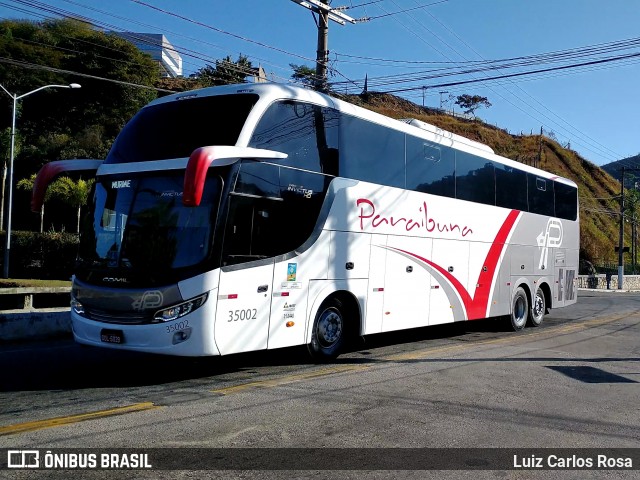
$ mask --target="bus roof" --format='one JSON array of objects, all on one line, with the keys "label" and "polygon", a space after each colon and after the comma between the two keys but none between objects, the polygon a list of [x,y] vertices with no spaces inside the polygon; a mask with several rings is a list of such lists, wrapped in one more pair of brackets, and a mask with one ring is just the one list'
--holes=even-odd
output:
[{"label": "bus roof", "polygon": [[[405,119],[397,120],[333,97],[315,91],[310,89],[292,85],[275,83],[253,83],[218,86],[182,92],[162,97],[151,102],[146,107],[185,99],[221,95],[244,94],[257,94],[260,98],[259,103],[265,108],[274,101],[286,99],[302,101],[336,109],[342,112],[433,142],[480,156],[490,160],[534,174],[540,177],[560,182],[572,186],[577,187],[576,183],[569,179],[557,176],[549,172],[497,155],[489,146],[445,130],[417,119]],[[236,146],[245,146],[249,139],[250,132],[243,131]],[[251,114],[246,123],[251,123]]]}]

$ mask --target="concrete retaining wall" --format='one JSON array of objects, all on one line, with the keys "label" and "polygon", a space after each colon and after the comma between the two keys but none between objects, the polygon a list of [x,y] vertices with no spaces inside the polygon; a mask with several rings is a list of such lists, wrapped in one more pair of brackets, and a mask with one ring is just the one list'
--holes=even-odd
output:
[{"label": "concrete retaining wall", "polygon": [[[0,294],[7,310],[0,310],[0,343],[5,342],[36,340],[61,336],[71,336],[70,310],[68,306],[64,307],[50,308],[55,305],[68,304],[71,287],[17,287],[15,288],[0,288]],[[11,306],[6,305],[6,299],[12,300],[8,302]],[[41,304],[42,308],[36,308]]]},{"label": "concrete retaining wall", "polygon": [[[599,275],[579,275],[577,287],[587,289],[618,290],[618,279],[617,274],[613,275],[597,274]],[[640,275],[623,275],[623,286],[622,290],[640,290]]]},{"label": "concrete retaining wall", "polygon": [[32,311],[18,310],[0,311],[0,343],[7,341],[15,341],[36,340],[60,336],[71,336],[70,308],[52,308],[50,309],[41,309]]}]

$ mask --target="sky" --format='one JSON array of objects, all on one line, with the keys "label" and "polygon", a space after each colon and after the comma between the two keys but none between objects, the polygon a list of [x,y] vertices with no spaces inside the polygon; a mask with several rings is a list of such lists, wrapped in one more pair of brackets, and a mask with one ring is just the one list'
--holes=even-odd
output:
[{"label": "sky", "polygon": [[[332,0],[331,7],[348,6],[344,13],[354,19],[371,18],[354,24],[331,23],[328,37],[333,81],[337,90],[360,94],[367,76],[370,90],[382,91],[407,90],[395,93],[425,106],[461,109],[453,103],[459,94],[479,95],[487,98],[492,105],[475,112],[480,119],[514,133],[538,133],[541,128],[598,166],[640,153],[640,139],[637,116],[640,96],[636,94],[640,68],[640,0],[535,0],[342,0]],[[317,31],[312,12],[289,0],[0,0],[0,18],[59,19],[59,12],[86,17],[103,29],[164,34],[183,56],[185,76],[228,55],[235,59],[241,54],[249,57],[254,66],[261,65],[270,79],[280,82],[291,81],[291,64],[315,66]],[[476,68],[492,61],[598,46],[631,39],[624,50],[617,50],[606,55],[632,55],[625,60],[487,81],[491,77],[547,68],[565,64],[537,63],[527,67],[476,72],[438,78],[448,68]],[[582,63],[604,58],[591,53],[568,63]],[[441,84],[471,80],[476,82],[450,86]],[[390,76],[400,80],[390,84]]]}]

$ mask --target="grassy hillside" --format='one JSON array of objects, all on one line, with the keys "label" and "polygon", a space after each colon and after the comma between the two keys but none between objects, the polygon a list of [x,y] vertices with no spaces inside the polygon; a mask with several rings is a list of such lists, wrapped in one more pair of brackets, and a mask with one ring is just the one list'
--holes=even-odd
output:
[{"label": "grassy hillside", "polygon": [[[618,261],[614,249],[618,241],[618,217],[614,212],[618,211],[619,182],[599,167],[578,155],[575,151],[564,148],[554,140],[543,135],[540,168],[575,181],[579,187],[581,226],[581,259],[597,264]],[[364,96],[351,96],[343,98],[350,102],[394,118],[414,118],[488,145],[499,155],[531,165],[538,157],[540,146],[540,135],[515,135],[478,120],[468,120],[440,114],[436,111],[424,108],[413,103],[390,95],[370,93]],[[625,233],[626,240],[630,239],[630,228]]]}]

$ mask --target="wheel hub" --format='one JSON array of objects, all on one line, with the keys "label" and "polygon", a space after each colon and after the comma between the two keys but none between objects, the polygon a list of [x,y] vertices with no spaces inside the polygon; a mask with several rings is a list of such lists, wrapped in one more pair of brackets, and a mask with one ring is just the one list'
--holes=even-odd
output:
[{"label": "wheel hub", "polygon": [[341,338],[342,330],[342,317],[336,312],[332,310],[331,311],[327,311],[323,314],[318,323],[318,341],[324,348],[332,345]]}]

